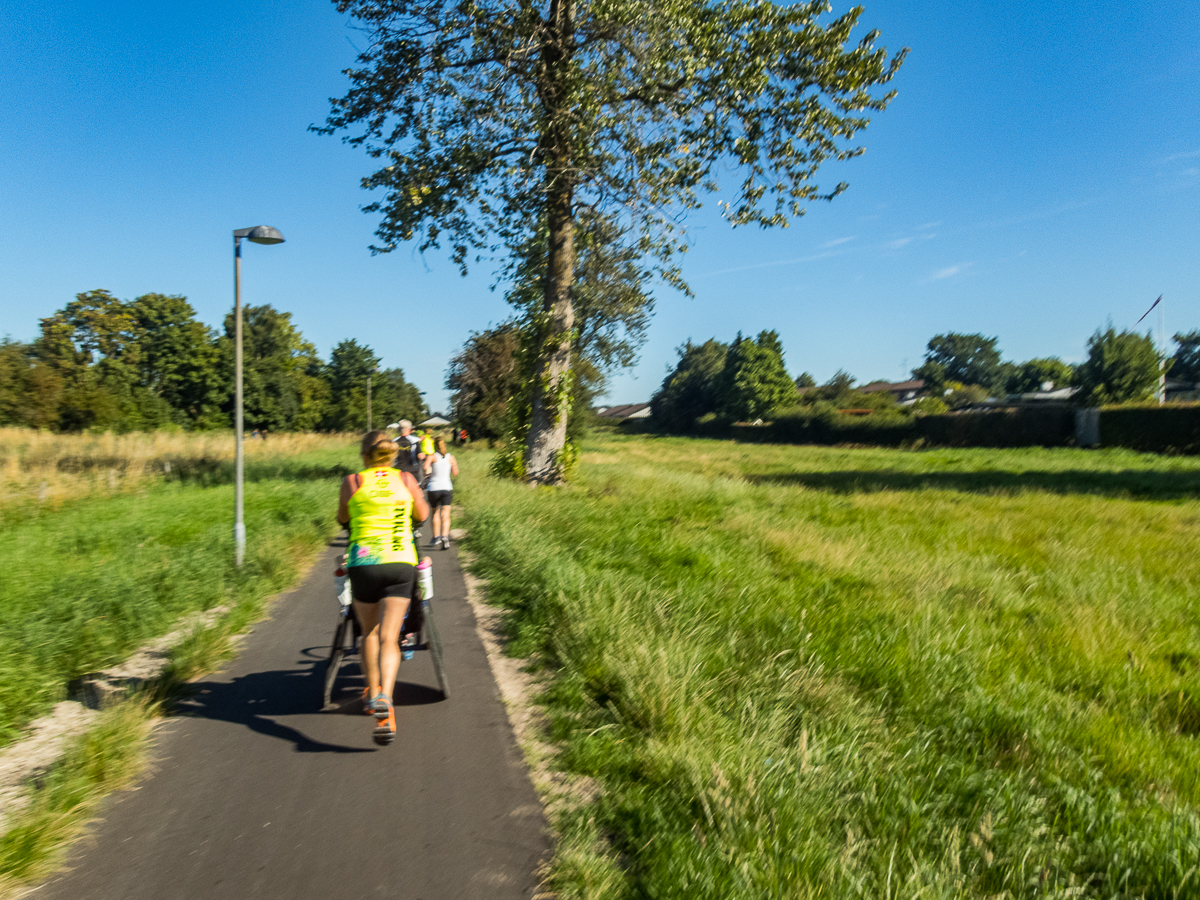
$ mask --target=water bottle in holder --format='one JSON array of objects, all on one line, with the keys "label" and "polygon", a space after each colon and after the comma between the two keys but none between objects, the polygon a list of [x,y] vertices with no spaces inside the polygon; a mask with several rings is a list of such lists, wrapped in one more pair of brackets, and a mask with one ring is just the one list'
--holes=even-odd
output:
[{"label": "water bottle in holder", "polygon": [[420,588],[420,595],[422,600],[430,600],[433,596],[432,563],[430,556],[423,557],[417,567],[417,571]]},{"label": "water bottle in holder", "polygon": [[344,566],[340,566],[335,572],[335,588],[337,599],[343,615],[347,615],[351,606],[351,586],[348,577],[348,573]]}]

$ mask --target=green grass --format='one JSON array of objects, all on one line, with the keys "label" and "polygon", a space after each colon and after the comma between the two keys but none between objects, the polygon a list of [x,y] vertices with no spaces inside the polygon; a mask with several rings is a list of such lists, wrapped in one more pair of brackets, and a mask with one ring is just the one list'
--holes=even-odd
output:
[{"label": "green grass", "polygon": [[333,534],[338,478],[345,464],[354,462],[354,447],[332,439],[327,447],[254,460],[247,465],[246,515],[249,553],[241,571],[232,566],[232,464],[202,460],[174,466],[171,480],[146,482],[141,492],[107,497],[86,496],[50,510],[36,508],[0,542],[0,590],[7,600],[0,610],[0,738],[11,741],[25,724],[63,697],[71,679],[120,661],[142,643],[169,630],[183,614],[224,604],[231,608],[215,623],[192,634],[171,650],[171,666],[157,679],[105,712],[46,774],[27,787],[29,803],[8,821],[0,838],[0,894],[18,893],[55,869],[67,844],[79,835],[104,795],[131,782],[140,770],[151,719],[182,690],[187,679],[208,671],[231,653],[231,637],[260,617],[267,598],[290,584],[306,560]]},{"label": "green grass", "polygon": [[743,445],[701,440],[603,437],[586,445],[579,479],[567,490],[534,490],[481,477],[487,461],[465,453],[461,489],[474,549],[493,598],[509,607],[515,651],[538,659],[552,676],[546,702],[563,769],[601,782],[599,800],[559,812],[561,842],[552,877],[565,897],[1200,897],[1200,555],[1196,554],[1200,459],[1151,457],[1123,451],[1013,450],[904,451]]},{"label": "green grass", "polygon": [[59,859],[63,846],[78,835],[95,810],[100,799],[110,791],[128,785],[140,772],[144,762],[143,751],[149,732],[150,715],[153,705],[140,698],[105,711],[98,722],[70,746],[64,756],[37,784],[30,787],[30,803],[9,822],[0,838],[0,895],[20,894],[22,887],[52,871]]},{"label": "green grass", "polygon": [[167,632],[182,615],[224,603],[235,607],[278,591],[293,579],[297,564],[333,534],[339,464],[353,461],[353,448],[340,448],[257,462],[249,467],[245,506],[248,540],[246,565],[239,571],[232,564],[233,489],[223,465],[197,473],[176,470],[174,481],[150,484],[139,494],[87,498],[29,518],[0,537],[0,675],[0,743],[11,741],[25,724],[65,697],[71,680],[119,662],[147,640]]}]

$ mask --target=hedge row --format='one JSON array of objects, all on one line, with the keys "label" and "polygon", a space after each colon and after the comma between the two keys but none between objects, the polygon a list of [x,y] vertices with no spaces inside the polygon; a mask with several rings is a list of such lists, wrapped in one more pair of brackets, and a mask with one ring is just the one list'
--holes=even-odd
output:
[{"label": "hedge row", "polygon": [[1102,446],[1122,447],[1141,451],[1180,454],[1200,454],[1200,405],[1173,405],[1102,408],[1100,416],[1100,437]]},{"label": "hedge row", "polygon": [[[788,412],[765,425],[731,424],[718,421],[698,423],[693,433],[708,437],[729,438],[747,442],[803,444],[858,444],[876,446],[1011,447],[1075,445],[1075,408],[1062,406],[1049,408],[1019,408],[909,417],[901,413],[855,416],[826,412],[818,413]],[[1164,406],[1111,407],[1100,410],[1100,440],[1103,447],[1121,447],[1146,452],[1200,455],[1200,405],[1174,405]]]},{"label": "hedge row", "polygon": [[974,447],[1067,446],[1074,442],[1074,410],[1066,408],[1048,409],[1015,409],[926,416],[876,415],[859,417],[833,414],[804,415],[796,414],[785,415],[765,426],[733,425],[732,434],[739,440],[777,443],[858,444],[893,446],[931,445],[955,447]]}]

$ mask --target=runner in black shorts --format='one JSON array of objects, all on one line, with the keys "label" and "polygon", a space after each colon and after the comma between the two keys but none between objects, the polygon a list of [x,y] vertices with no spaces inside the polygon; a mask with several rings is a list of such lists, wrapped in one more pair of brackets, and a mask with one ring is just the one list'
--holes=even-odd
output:
[{"label": "runner in black shorts", "polygon": [[434,537],[434,545],[440,545],[442,549],[448,549],[450,534],[450,515],[453,489],[452,478],[458,476],[458,469],[455,457],[447,453],[446,440],[439,437],[436,441],[435,452],[425,457],[425,469],[429,476],[426,487],[429,504],[433,511],[432,522]]},{"label": "runner in black shorts", "polygon": [[413,476],[390,467],[399,449],[384,431],[370,431],[364,438],[360,448],[364,469],[343,479],[336,518],[351,529],[346,564],[352,587],[354,613],[363,632],[362,653],[364,673],[367,679],[366,708],[379,721],[374,733],[376,743],[386,745],[396,738],[396,726],[392,696],[401,656],[399,637],[412,597],[418,558],[412,531],[412,520],[422,521],[428,514],[428,506]]}]

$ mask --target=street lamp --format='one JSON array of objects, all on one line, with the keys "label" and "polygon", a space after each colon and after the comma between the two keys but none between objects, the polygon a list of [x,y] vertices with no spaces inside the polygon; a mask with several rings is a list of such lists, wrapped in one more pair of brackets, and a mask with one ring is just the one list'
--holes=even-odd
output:
[{"label": "street lamp", "polygon": [[244,499],[243,404],[243,378],[242,313],[240,293],[241,242],[243,238],[259,244],[276,244],[284,242],[284,236],[274,227],[260,226],[233,231],[235,267],[235,524],[234,528],[235,562],[238,567],[242,567],[245,550]]}]

